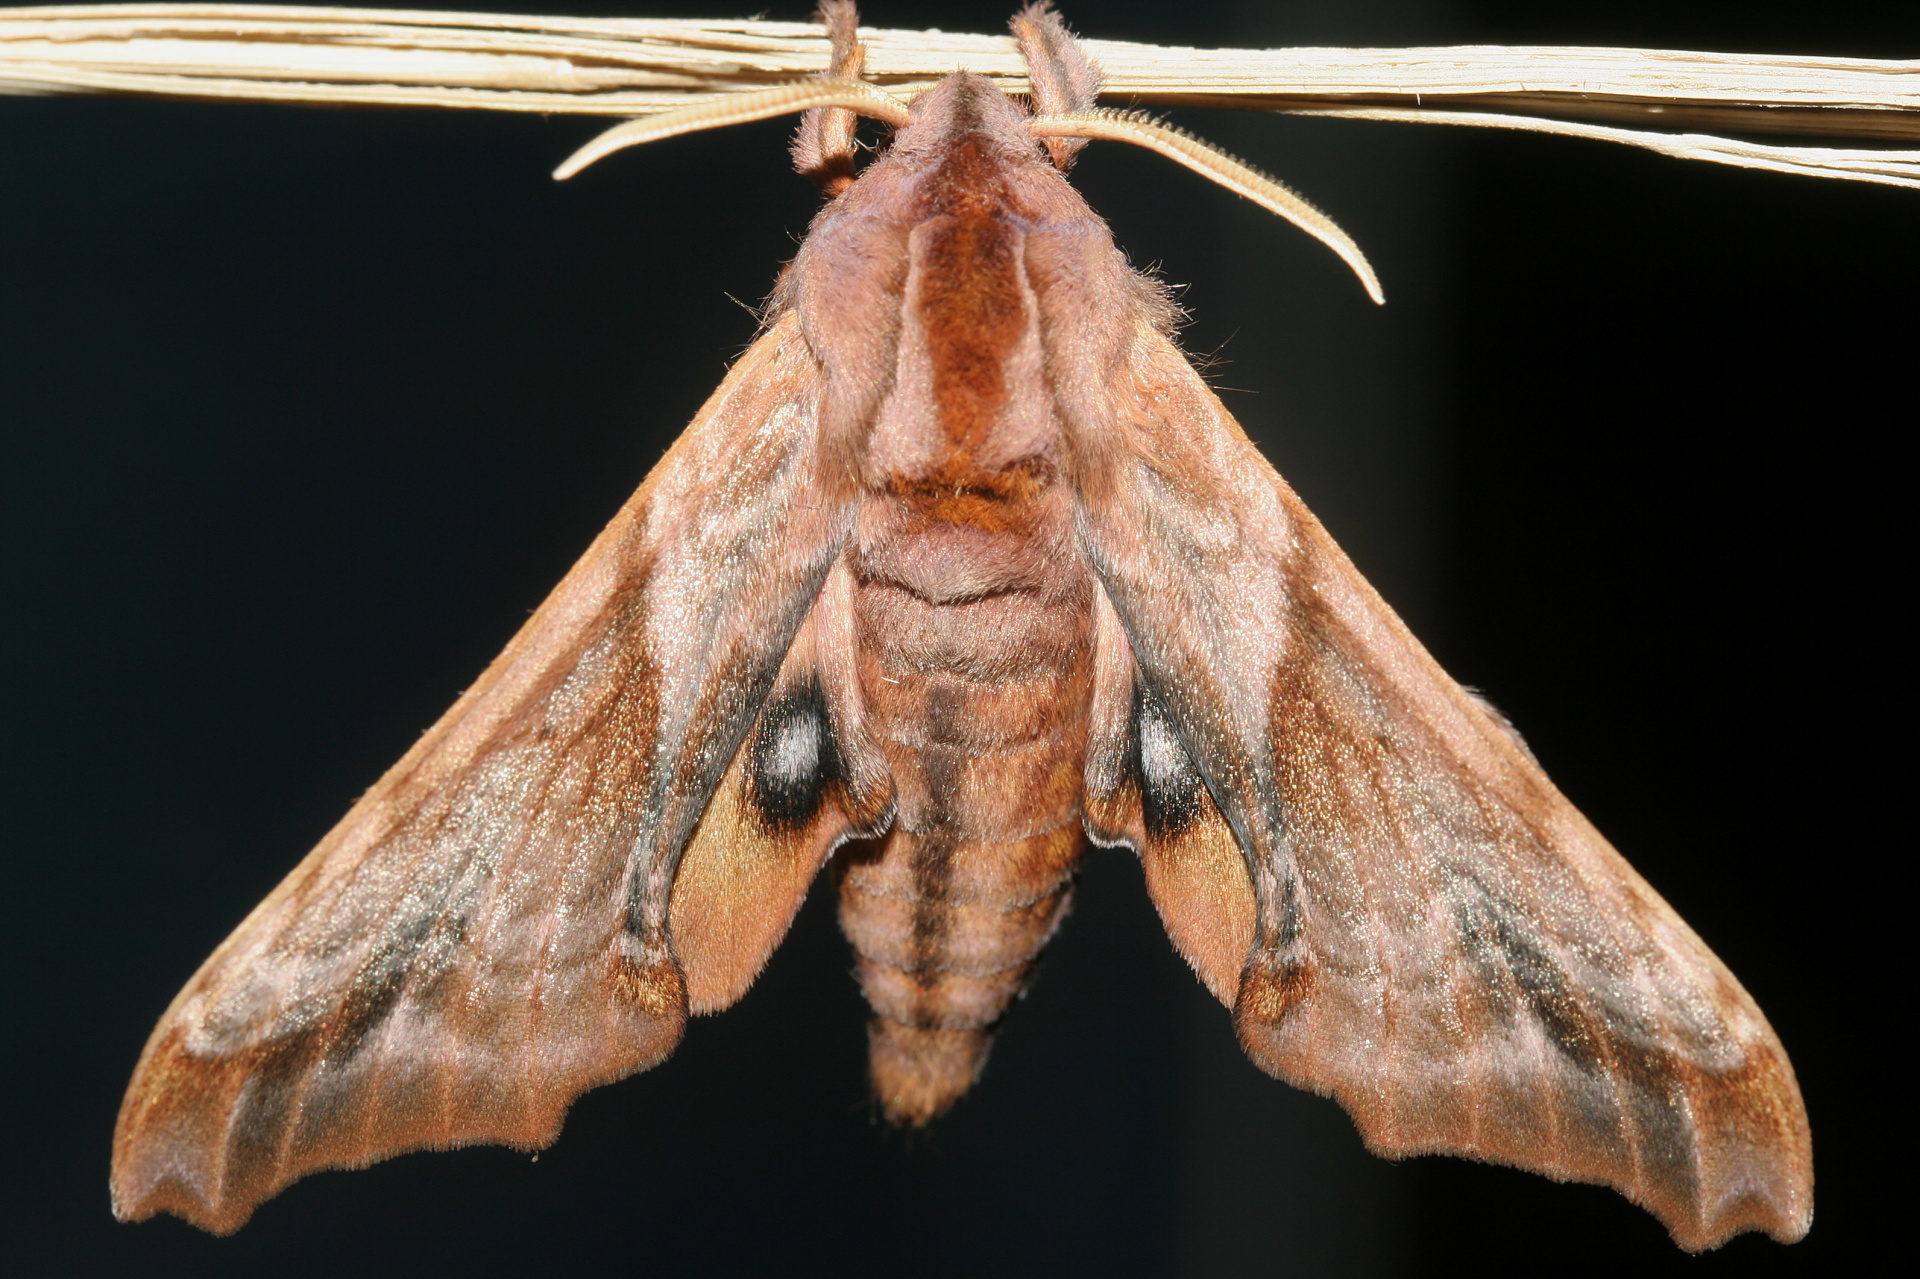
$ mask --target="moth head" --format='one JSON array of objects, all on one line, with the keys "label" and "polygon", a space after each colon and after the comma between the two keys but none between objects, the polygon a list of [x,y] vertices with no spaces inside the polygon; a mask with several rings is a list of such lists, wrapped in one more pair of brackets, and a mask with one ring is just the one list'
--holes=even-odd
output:
[{"label": "moth head", "polygon": [[[1034,110],[1021,106],[1026,128],[1063,171],[1088,140],[1124,141],[1154,151],[1279,215],[1332,249],[1354,271],[1375,303],[1385,303],[1379,280],[1357,244],[1331,219],[1283,184],[1206,142],[1141,112],[1090,106],[1098,79],[1055,14],[1044,6],[1028,6],[1012,23],[1030,65]],[[827,75],[760,91],[732,94],[615,125],[579,149],[554,172],[563,181],[615,151],[683,134],[802,112],[813,112],[795,145],[796,161],[833,196],[852,184],[850,123],[854,116],[880,120],[898,131],[910,131],[916,115],[910,101],[857,78],[864,63],[864,50],[852,36],[851,4],[821,14],[835,35],[835,54]],[[836,116],[848,123],[838,131],[838,144],[821,142],[830,126],[820,122]]]}]

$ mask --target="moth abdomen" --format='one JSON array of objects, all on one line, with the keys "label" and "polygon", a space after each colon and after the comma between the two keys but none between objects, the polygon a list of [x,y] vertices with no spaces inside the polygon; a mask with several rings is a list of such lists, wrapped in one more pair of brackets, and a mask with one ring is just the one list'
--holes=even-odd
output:
[{"label": "moth abdomen", "polygon": [[861,693],[870,730],[896,786],[896,819],[888,837],[841,859],[841,924],[858,956],[857,973],[875,1015],[869,1039],[874,1091],[895,1123],[923,1125],[955,1103],[980,1071],[994,1027],[1031,979],[1035,959],[1065,914],[1075,867],[1084,849],[1081,805],[1092,661],[1092,587],[1083,561],[1069,551],[1071,509],[1048,466],[1024,465],[1007,472],[971,468],[948,489],[904,481],[879,487],[861,517],[853,557]]},{"label": "moth abdomen", "polygon": [[856,953],[856,972],[874,1016],[869,1030],[873,1090],[893,1123],[922,1126],[950,1108],[970,1087],[985,1062],[994,1029],[1031,980],[1035,960],[1066,914],[1082,842],[1077,820],[1012,841],[953,840],[949,833],[894,831],[890,837],[841,863],[840,889],[841,925]]}]

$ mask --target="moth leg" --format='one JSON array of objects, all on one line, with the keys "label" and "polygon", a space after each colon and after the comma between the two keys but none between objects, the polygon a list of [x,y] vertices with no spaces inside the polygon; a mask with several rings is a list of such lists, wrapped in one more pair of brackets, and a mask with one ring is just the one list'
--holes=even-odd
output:
[{"label": "moth leg", "polygon": [[[790,149],[797,171],[815,181],[827,198],[837,197],[852,184],[856,176],[854,157],[858,116],[854,111],[841,108],[814,108],[805,112]],[[831,62],[822,78],[857,82],[863,73],[866,51],[857,34],[858,14],[854,0],[822,0],[815,15],[828,30],[832,44]]]},{"label": "moth leg", "polygon": [[[1038,115],[1051,116],[1093,109],[1102,79],[1098,67],[1089,59],[1047,0],[1027,5],[1009,22],[1028,66],[1032,100]],[[1064,172],[1070,168],[1078,151],[1086,145],[1086,138],[1048,138],[1044,141],[1057,169]]]}]

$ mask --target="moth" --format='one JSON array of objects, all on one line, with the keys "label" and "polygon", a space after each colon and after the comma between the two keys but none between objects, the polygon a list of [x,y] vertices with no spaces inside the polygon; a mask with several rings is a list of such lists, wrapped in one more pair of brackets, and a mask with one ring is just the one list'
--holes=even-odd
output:
[{"label": "moth", "polygon": [[[1253,446],[1175,344],[1167,296],[1130,267],[1064,174],[1090,137],[1144,143],[1285,215],[1343,255],[1377,299],[1379,284],[1345,233],[1279,185],[1174,129],[1094,106],[1099,74],[1049,7],[1029,6],[1012,23],[1031,69],[1029,101],[957,72],[908,103],[865,83],[853,5],[829,0],[834,63],[822,78],[617,126],[567,162],[562,177],[626,145],[716,125],[804,110],[794,158],[829,198],[768,306],[762,334],[626,506],[483,676],[216,951],[166,1011],[139,1061],[116,1126],[112,1191],[121,1219],[171,1212],[221,1234],[305,1173],[464,1144],[550,1145],[574,1097],[664,1060],[691,1016],[726,1009],[754,982],[820,871],[830,865],[868,1003],[872,1089],[893,1123],[927,1125],[975,1084],[997,1027],[1065,913],[1078,861],[1092,844],[1133,849],[1172,944],[1226,1007],[1249,1057],[1280,1080],[1338,1099],[1378,1155],[1456,1154],[1618,1188],[1694,1251],[1754,1229],[1791,1242],[1811,1223],[1810,1132],[1787,1054],[1736,978],[1553,786],[1499,713],[1443,673]],[[854,128],[862,114],[893,126],[887,147],[860,170]]]}]

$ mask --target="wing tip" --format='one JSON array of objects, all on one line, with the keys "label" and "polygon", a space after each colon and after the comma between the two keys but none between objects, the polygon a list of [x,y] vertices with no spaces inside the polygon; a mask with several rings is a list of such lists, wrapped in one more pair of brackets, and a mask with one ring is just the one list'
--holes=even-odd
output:
[{"label": "wing tip", "polygon": [[1375,1156],[1396,1161],[1412,1157],[1441,1156],[1506,1167],[1561,1183],[1586,1184],[1610,1188],[1658,1221],[1678,1247],[1691,1255],[1716,1250],[1744,1233],[1763,1233],[1782,1245],[1796,1243],[1808,1234],[1812,1219],[1812,1193],[1806,1163],[1791,1154],[1769,1158],[1752,1167],[1741,1188],[1716,1194],[1678,1195],[1657,1183],[1595,1167],[1574,1165],[1516,1145],[1507,1149],[1472,1148],[1436,1135],[1405,1139],[1362,1121],[1352,1101],[1340,1089],[1311,1089],[1333,1098],[1354,1118],[1366,1149]]},{"label": "wing tip", "polygon": [[1764,1233],[1778,1243],[1790,1245],[1803,1239],[1810,1230],[1812,1217],[1811,1196],[1798,1186],[1773,1187],[1758,1186],[1710,1205],[1694,1205],[1694,1210],[1669,1210],[1625,1189],[1621,1193],[1660,1220],[1677,1246],[1693,1255],[1718,1249],[1744,1233]]},{"label": "wing tip", "polygon": [[215,1236],[228,1237],[245,1227],[259,1207],[312,1173],[359,1170],[401,1155],[479,1146],[501,1146],[527,1154],[548,1149],[558,1140],[571,1104],[577,1097],[524,1114],[515,1130],[452,1138],[428,1137],[394,1146],[339,1149],[278,1167],[274,1176],[227,1185],[211,1166],[204,1150],[191,1148],[183,1154],[161,1134],[133,1134],[117,1149],[110,1181],[111,1210],[118,1221],[133,1225],[167,1213]]},{"label": "wing tip", "polygon": [[1692,1201],[1668,1204],[1655,1202],[1657,1195],[1645,1195],[1617,1186],[1621,1193],[1661,1221],[1678,1247],[1693,1254],[1716,1250],[1743,1233],[1763,1233],[1782,1245],[1799,1242],[1811,1230],[1812,1198],[1804,1163],[1777,1159],[1754,1171],[1758,1174],[1740,1189],[1709,1197],[1704,1194]]},{"label": "wing tip", "polygon": [[[1417,1157],[1450,1157],[1514,1170],[1565,1184],[1584,1184],[1611,1189],[1656,1220],[1679,1249],[1693,1255],[1714,1251],[1745,1233],[1761,1233],[1784,1246],[1797,1243],[1809,1233],[1812,1220],[1811,1195],[1800,1185],[1758,1186],[1710,1205],[1695,1201],[1679,1202],[1641,1184],[1627,1183],[1594,1171],[1574,1169],[1508,1152],[1494,1153],[1471,1150],[1442,1141],[1396,1141],[1355,1122],[1369,1154],[1396,1162]],[[1338,1091],[1311,1090],[1333,1098],[1352,1114],[1346,1099]]]},{"label": "wing tip", "polygon": [[1796,1090],[1756,1107],[1755,1127],[1738,1133],[1696,1133],[1696,1157],[1701,1175],[1683,1186],[1657,1180],[1635,1163],[1600,1162],[1597,1150],[1585,1158],[1526,1137],[1521,1128],[1481,1128],[1472,1139],[1435,1126],[1436,1114],[1389,1097],[1378,1084],[1328,1078],[1313,1065],[1308,1028],[1297,1024],[1298,1005],[1287,1004],[1280,1019],[1264,1020],[1243,996],[1236,1018],[1243,1046],[1257,1067],[1285,1083],[1336,1100],[1352,1119],[1369,1153],[1392,1160],[1437,1154],[1508,1167],[1558,1181],[1608,1186],[1659,1221],[1678,1247],[1692,1255],[1717,1249],[1743,1233],[1760,1232],[1785,1245],[1797,1242],[1809,1232],[1812,1219],[1811,1149]]},{"label": "wing tip", "polygon": [[[323,1137],[302,1129],[302,1115],[285,1115],[269,1130],[254,1129],[244,1111],[246,1099],[242,1092],[196,1087],[193,1078],[154,1078],[141,1071],[130,1090],[115,1133],[110,1189],[112,1213],[121,1222],[136,1223],[167,1213],[220,1237],[244,1228],[258,1207],[312,1173],[361,1169],[404,1154],[492,1145],[529,1153],[547,1149],[557,1141],[573,1103],[586,1092],[651,1068],[673,1053],[685,1016],[662,1020],[672,1027],[609,1066],[576,1072],[553,1088],[488,1107],[488,1113],[465,1116],[465,1130],[452,1130],[447,1116],[418,1113],[402,1124],[404,1113],[389,1110],[387,1135],[376,1141],[357,1131],[335,1131]],[[247,1148],[272,1146],[279,1154],[271,1159],[246,1158]]]},{"label": "wing tip", "polygon": [[209,1197],[178,1176],[165,1176],[136,1190],[124,1188],[117,1170],[111,1188],[112,1213],[117,1220],[126,1224],[137,1224],[162,1214],[173,1215],[202,1230],[219,1237],[231,1236],[247,1224],[260,1202],[255,1200],[224,1201]]}]

